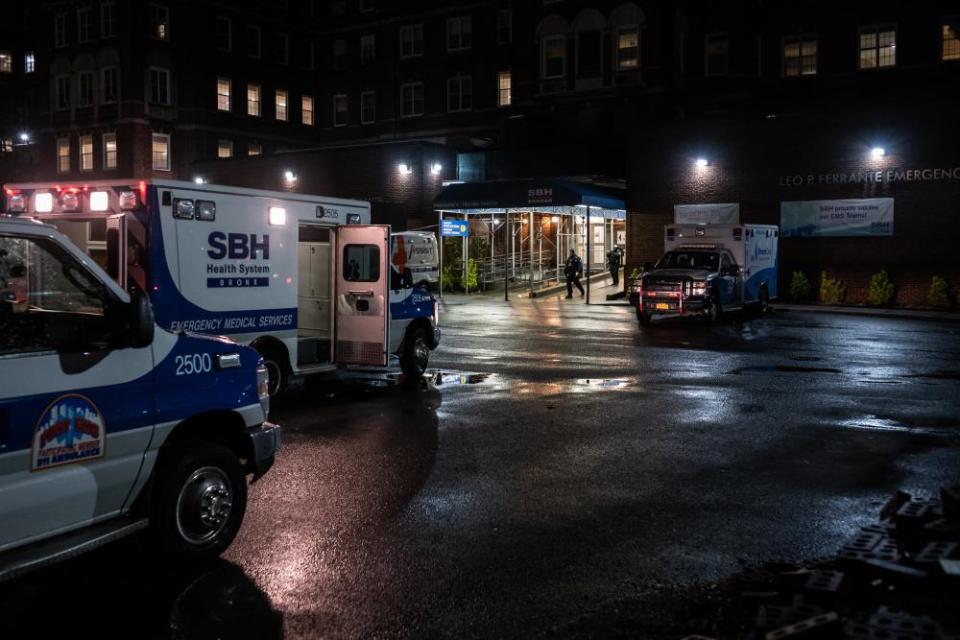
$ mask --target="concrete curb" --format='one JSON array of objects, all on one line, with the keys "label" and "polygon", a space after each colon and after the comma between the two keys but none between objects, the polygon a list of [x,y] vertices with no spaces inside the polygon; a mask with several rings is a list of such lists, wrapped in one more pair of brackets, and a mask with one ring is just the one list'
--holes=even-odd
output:
[{"label": "concrete curb", "polygon": [[915,310],[907,309],[891,309],[845,306],[781,304],[777,303],[772,305],[773,310],[777,312],[827,313],[900,319],[913,319],[955,322],[960,322],[960,313],[945,311]]}]

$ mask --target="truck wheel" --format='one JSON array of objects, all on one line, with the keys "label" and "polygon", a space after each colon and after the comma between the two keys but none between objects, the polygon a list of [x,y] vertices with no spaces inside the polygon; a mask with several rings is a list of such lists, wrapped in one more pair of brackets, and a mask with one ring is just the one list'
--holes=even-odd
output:
[{"label": "truck wheel", "polygon": [[403,352],[400,359],[401,369],[410,380],[418,380],[426,370],[428,365],[430,352],[429,343],[426,332],[422,328],[418,328],[407,335],[404,341]]},{"label": "truck wheel", "polygon": [[289,376],[286,365],[283,359],[276,349],[266,348],[259,352],[262,357],[269,376],[268,385],[269,396],[273,398],[283,393],[286,389],[288,384]]},{"label": "truck wheel", "polygon": [[760,291],[758,304],[757,307],[757,313],[762,316],[767,314],[770,310],[769,295],[765,288]]},{"label": "truck wheel", "polygon": [[637,319],[640,326],[649,326],[651,322],[651,315],[638,309],[636,313]]},{"label": "truck wheel", "polygon": [[722,307],[716,295],[711,297],[709,306],[705,317],[709,323],[716,323],[722,316]]},{"label": "truck wheel", "polygon": [[230,545],[240,528],[245,512],[247,496],[247,485],[240,461],[234,452],[219,444],[204,442],[185,442],[162,452],[154,481],[155,491],[152,502],[150,523],[152,534],[165,554],[176,561],[192,561],[212,559],[218,556]]}]

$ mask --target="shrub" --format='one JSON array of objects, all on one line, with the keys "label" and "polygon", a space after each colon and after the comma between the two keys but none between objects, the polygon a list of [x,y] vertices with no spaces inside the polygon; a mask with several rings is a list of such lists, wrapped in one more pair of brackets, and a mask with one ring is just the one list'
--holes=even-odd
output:
[{"label": "shrub", "polygon": [[868,299],[871,304],[877,306],[881,306],[888,305],[892,300],[894,293],[894,286],[884,269],[872,276],[869,283],[868,294]]},{"label": "shrub", "polygon": [[845,296],[845,287],[841,281],[837,279],[830,279],[824,270],[821,274],[820,290],[819,293],[820,301],[826,304],[836,304],[842,302]]},{"label": "shrub", "polygon": [[451,263],[443,265],[442,274],[442,283],[444,291],[452,291],[455,287],[459,285],[460,275],[461,270],[457,268],[458,265]]},{"label": "shrub", "polygon": [[933,276],[931,284],[927,296],[927,303],[931,306],[940,309],[945,309],[950,306],[949,295],[949,289],[947,281],[943,277],[937,276]]},{"label": "shrub", "polygon": [[810,282],[803,272],[795,270],[792,274],[790,284],[790,294],[792,302],[805,302],[809,300],[812,289]]},{"label": "shrub", "polygon": [[465,284],[467,290],[476,290],[478,287],[478,266],[473,258],[469,258],[467,264]]}]

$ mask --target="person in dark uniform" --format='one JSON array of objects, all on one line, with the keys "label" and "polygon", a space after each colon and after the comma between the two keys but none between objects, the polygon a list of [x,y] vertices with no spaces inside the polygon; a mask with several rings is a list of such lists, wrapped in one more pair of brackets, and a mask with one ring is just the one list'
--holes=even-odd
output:
[{"label": "person in dark uniform", "polygon": [[619,286],[619,273],[621,265],[621,256],[619,247],[614,247],[607,255],[607,265],[612,277],[612,282],[614,286]]},{"label": "person in dark uniform", "polygon": [[576,254],[574,249],[570,249],[570,254],[565,265],[565,270],[567,293],[566,299],[569,299],[573,297],[572,293],[574,284],[577,288],[583,298],[584,295],[584,289],[580,282],[580,278],[583,273],[583,264],[581,258]]}]

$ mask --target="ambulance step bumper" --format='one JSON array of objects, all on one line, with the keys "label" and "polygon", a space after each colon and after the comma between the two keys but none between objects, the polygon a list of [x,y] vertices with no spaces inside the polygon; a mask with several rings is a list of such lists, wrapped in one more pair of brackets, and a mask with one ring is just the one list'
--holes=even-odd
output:
[{"label": "ambulance step bumper", "polygon": [[134,520],[127,518],[119,518],[113,520],[67,533],[4,553],[0,558],[0,583],[66,560],[146,529],[150,523],[146,518]]}]

